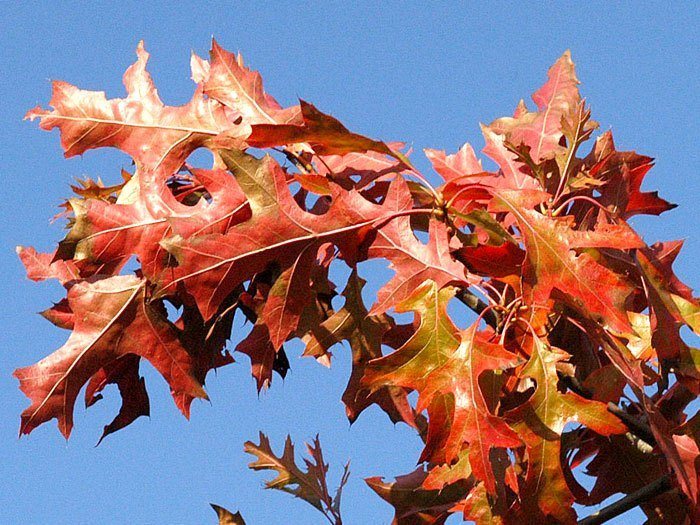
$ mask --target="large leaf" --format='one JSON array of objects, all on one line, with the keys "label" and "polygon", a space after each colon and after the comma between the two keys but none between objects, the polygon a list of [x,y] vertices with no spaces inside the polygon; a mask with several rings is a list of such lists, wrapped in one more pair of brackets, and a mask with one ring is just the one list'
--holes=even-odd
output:
[{"label": "large leaf", "polygon": [[[288,189],[282,169],[269,156],[262,160],[232,151],[224,151],[221,155],[246,195],[252,214],[250,219],[229,229],[226,234],[214,234],[185,239],[178,236],[162,241],[162,245],[177,258],[179,265],[161,288],[161,294],[173,293],[178,283],[182,283],[195,298],[205,318],[211,317],[224,297],[236,287],[273,262],[283,271],[291,268],[303,253],[315,261],[319,246],[331,242],[338,246],[346,259],[353,260],[368,230],[380,221],[389,221],[406,213],[407,209],[397,209],[393,202],[402,202],[409,189],[400,177],[394,181],[382,206],[372,203],[354,191],[337,191],[327,211],[319,216],[301,209]],[[299,309],[283,305],[279,312],[287,316],[287,324],[275,334],[276,345],[297,327]],[[293,295],[286,294],[287,301],[297,300]]]},{"label": "large leaf", "polygon": [[20,433],[26,435],[43,422],[56,418],[61,432],[68,438],[73,425],[73,407],[79,391],[91,377],[123,356],[133,354],[144,357],[161,373],[168,383],[176,403],[182,412],[187,416],[192,398],[206,398],[206,394],[192,373],[192,359],[180,343],[174,328],[167,320],[164,310],[147,301],[146,281],[132,276],[117,276],[106,279],[75,284],[68,292],[68,302],[75,319],[74,330],[64,346],[32,366],[17,369],[14,374],[20,380],[20,387],[33,403],[23,412]]},{"label": "large leaf", "polygon": [[490,492],[495,492],[495,482],[488,453],[492,447],[515,447],[521,444],[520,439],[504,420],[492,413],[479,386],[479,378],[487,370],[503,370],[516,366],[520,361],[517,356],[505,350],[501,345],[490,342],[488,333],[480,332],[476,324],[461,334],[447,315],[447,303],[454,296],[455,288],[446,288],[440,291],[436,283],[427,280],[410,299],[397,306],[398,311],[414,310],[420,317],[420,325],[413,337],[394,353],[371,362],[365,376],[366,383],[373,386],[397,385],[417,390],[419,395],[417,411],[428,410],[429,419],[428,440],[421,459],[439,463],[451,463],[465,445],[469,447],[469,461],[474,474],[485,483]]},{"label": "large leaf", "polygon": [[242,221],[250,215],[245,197],[230,174],[223,170],[195,170],[196,182],[205,186],[209,200],[202,198],[192,207],[178,201],[164,182],[146,172],[141,172],[132,181],[134,190],[127,199],[111,203],[98,199],[70,199],[70,203],[75,219],[71,229],[61,244],[61,258],[100,264],[113,264],[123,262],[133,254],[138,256],[144,274],[150,278],[156,278],[169,264],[169,253],[158,243],[175,232],[183,237],[212,233],[224,233],[232,225]]},{"label": "large leaf", "polygon": [[532,338],[531,342],[530,359],[520,372],[520,376],[534,380],[535,388],[527,404],[517,409],[514,415],[519,419],[514,425],[526,446],[528,462],[525,484],[521,493],[526,507],[538,507],[544,515],[551,516],[564,523],[574,523],[576,514],[572,508],[574,497],[567,484],[561,464],[561,435],[567,422],[578,422],[603,435],[624,433],[628,428],[607,410],[606,405],[600,402],[588,400],[572,392],[562,393],[558,388],[557,364],[569,357],[564,352],[549,346],[540,338]]},{"label": "large leaf", "polygon": [[139,167],[155,171],[159,168],[168,174],[176,171],[192,151],[204,145],[223,130],[237,127],[232,123],[238,115],[227,110],[215,100],[205,97],[201,84],[196,90],[191,100],[184,106],[176,107],[163,105],[146,66],[149,56],[141,42],[137,49],[138,61],[125,71],[123,81],[127,91],[127,97],[123,99],[107,99],[104,92],[82,90],[63,81],[55,81],[53,85],[52,111],[37,107],[27,113],[26,118],[33,119],[40,118],[42,129],[50,130],[58,126],[61,132],[61,141],[66,157],[79,155],[90,149],[109,146],[118,148],[133,157]]},{"label": "large leaf", "polygon": [[575,308],[614,331],[625,333],[631,332],[626,306],[626,302],[633,290],[631,283],[625,278],[599,263],[588,253],[575,251],[587,248],[607,248],[628,249],[644,246],[643,242],[629,227],[622,225],[613,225],[597,231],[581,231],[572,229],[570,220],[566,218],[550,218],[536,211],[523,208],[520,195],[512,191],[503,190],[495,192],[497,209],[510,212],[517,220],[527,253],[527,259],[523,269],[523,276],[530,290],[528,300],[534,306],[546,306],[547,302],[555,289],[565,294],[571,306]]}]

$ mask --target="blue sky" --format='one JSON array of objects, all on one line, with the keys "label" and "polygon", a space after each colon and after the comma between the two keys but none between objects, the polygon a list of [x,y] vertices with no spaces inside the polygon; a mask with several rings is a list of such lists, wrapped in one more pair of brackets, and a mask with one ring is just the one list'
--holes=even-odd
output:
[{"label": "blue sky", "polygon": [[[246,357],[208,378],[209,403],[195,403],[190,423],[179,415],[162,380],[146,368],[152,414],[94,447],[102,428],[119,407],[115,391],[87,412],[77,407],[73,437],[66,443],[53,424],[44,425],[28,437],[17,439],[19,415],[27,403],[10,372],[32,363],[62,345],[67,335],[34,314],[61,298],[60,286],[28,282],[13,250],[16,244],[30,244],[49,251],[62,236],[62,224],[48,224],[74,177],[87,175],[115,181],[130,161],[118,152],[98,150],[74,159],[63,160],[57,136],[21,119],[27,109],[50,99],[50,79],[62,79],[87,89],[105,90],[110,97],[122,96],[121,75],[134,58],[135,45],[143,38],[151,55],[150,69],[166,104],[183,104],[193,92],[188,69],[190,49],[206,56],[212,34],[225,48],[242,51],[248,64],[262,72],[267,90],[285,105],[301,97],[339,118],[351,129],[382,139],[406,141],[415,148],[418,167],[429,170],[419,150],[430,147],[455,151],[465,140],[482,147],[478,124],[506,114],[543,82],[548,68],[564,50],[571,49],[583,90],[602,129],[613,129],[619,149],[635,149],[658,159],[644,186],[681,206],[659,218],[633,220],[648,242],[684,237],[688,239],[675,269],[691,286],[700,284],[700,235],[695,227],[700,193],[697,112],[700,107],[698,61],[700,10],[697,3],[665,5],[637,2],[566,2],[526,6],[519,3],[413,2],[403,3],[337,2],[220,3],[117,2],[2,2],[0,138],[3,177],[0,239],[1,293],[5,303],[1,315],[0,404],[0,524],[72,524],[115,523],[148,524],[204,524],[216,521],[208,501],[242,511],[249,523],[322,523],[322,516],[289,496],[261,490],[263,475],[247,470],[242,444],[263,429],[279,449],[287,432],[299,443],[319,433],[335,481],[343,463],[350,458],[352,477],[343,499],[347,524],[389,523],[391,512],[361,481],[366,476],[404,474],[412,469],[420,447],[418,439],[405,427],[393,427],[383,415],[371,409],[350,429],[339,400],[348,374],[348,352],[341,349],[331,371],[299,357],[299,345],[288,345],[293,368],[284,383],[277,378],[270,391],[257,397]],[[613,523],[640,523],[640,515],[630,514]]]}]

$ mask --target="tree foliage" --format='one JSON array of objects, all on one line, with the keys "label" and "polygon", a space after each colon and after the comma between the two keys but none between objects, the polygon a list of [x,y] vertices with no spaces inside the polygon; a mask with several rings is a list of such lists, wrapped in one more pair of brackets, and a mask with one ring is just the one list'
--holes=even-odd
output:
[{"label": "tree foliage", "polygon": [[[652,523],[691,523],[698,519],[699,418],[687,409],[700,390],[700,351],[683,342],[682,327],[700,333],[700,302],[671,269],[683,243],[676,241],[647,245],[627,221],[636,214],[658,215],[674,206],[641,186],[653,159],[630,151],[617,151],[610,131],[597,135],[568,51],[550,69],[530,108],[521,100],[513,114],[482,127],[485,154],[496,166],[488,170],[468,143],[454,154],[432,149],[424,150],[441,182],[434,186],[415,168],[402,144],[378,141],[348,130],[341,122],[306,102],[284,108],[264,90],[260,75],[214,41],[209,61],[192,55],[193,97],[182,107],[164,105],[146,68],[149,55],[140,43],[137,61],[123,74],[127,97],[117,99],[54,81],[51,109],[33,108],[26,116],[48,131],[58,127],[66,158],[100,147],[116,147],[132,157],[135,168],[113,187],[86,178],[65,203],[69,231],[52,254],[21,247],[17,250],[31,280],[58,279],[67,295],[43,314],[52,324],[71,331],[66,344],[39,362],[14,372],[31,404],[21,415],[21,435],[54,418],[66,438],[72,433],[74,404],[83,386],[87,407],[98,401],[106,384],[117,384],[123,401],[120,411],[104,429],[103,438],[149,412],[149,398],[138,368],[143,358],[165,377],[177,407],[188,417],[192,400],[207,397],[203,386],[209,371],[234,362],[226,347],[235,316],[244,316],[252,327],[234,350],[247,355],[259,390],[271,384],[274,371],[283,377],[289,366],[284,344],[295,337],[306,343],[304,354],[330,366],[334,346],[347,341],[352,351],[352,372],[342,398],[351,422],[374,403],[393,420],[413,426],[425,443],[417,470],[388,483],[379,477],[367,479],[368,486],[395,508],[396,524],[440,524],[453,512],[478,523],[576,523],[574,504],[594,505],[616,493],[633,494],[655,482],[661,488],[637,501]],[[278,476],[266,486],[287,491],[313,504],[333,523],[340,523],[340,489],[331,497],[318,438],[308,448],[311,459],[298,468],[290,439],[278,458],[262,433],[259,445],[249,442],[245,449],[257,457],[251,468],[276,470]],[[374,305],[364,305],[358,262],[385,259],[395,275],[381,287]],[[331,301],[337,293],[330,266],[336,262],[351,267],[338,310]],[[458,328],[447,306],[459,300],[477,314],[466,329]],[[212,151],[213,166],[193,167],[187,158],[200,147]],[[222,523],[243,523],[243,517],[214,506]],[[580,485],[573,473],[582,470],[596,479],[590,491]],[[394,313],[413,312],[412,323],[397,323]],[[178,309],[179,319],[168,314],[168,305]]]}]

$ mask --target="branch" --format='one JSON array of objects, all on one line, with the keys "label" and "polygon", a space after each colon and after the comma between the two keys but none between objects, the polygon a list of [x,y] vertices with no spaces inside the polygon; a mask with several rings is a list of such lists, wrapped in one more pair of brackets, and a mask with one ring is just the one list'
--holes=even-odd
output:
[{"label": "branch", "polygon": [[[650,427],[612,402],[609,402],[607,406],[608,411],[620,419],[629,429],[634,436],[648,444],[652,448],[656,446],[657,442]],[[589,399],[593,399],[593,394],[575,377],[559,372],[558,374],[559,378],[566,387],[582,397]]]},{"label": "branch", "polygon": [[642,422],[613,403],[609,402],[607,407],[608,411],[618,417],[630,430],[633,434],[653,447],[657,445],[657,442],[650,427]]},{"label": "branch", "polygon": [[599,525],[639,505],[673,489],[669,475],[666,475],[656,480],[634,492],[611,504],[591,515],[579,521],[577,525]]},{"label": "branch", "polygon": [[499,315],[492,309],[486,311],[488,305],[481,299],[467,289],[462,289],[456,294],[456,298],[458,299],[470,309],[479,315],[483,314],[483,318],[494,330],[498,330],[500,323]]}]

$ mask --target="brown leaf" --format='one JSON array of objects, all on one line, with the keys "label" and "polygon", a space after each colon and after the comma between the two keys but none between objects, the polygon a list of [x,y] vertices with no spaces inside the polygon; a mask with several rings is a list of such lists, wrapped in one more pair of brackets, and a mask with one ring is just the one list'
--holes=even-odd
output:
[{"label": "brown leaf", "polygon": [[310,103],[300,100],[303,124],[299,125],[291,124],[256,124],[252,126],[252,131],[246,142],[253,147],[264,148],[291,144],[308,143],[317,155],[343,155],[348,153],[372,151],[387,155],[404,162],[406,158],[389,148],[384,142],[377,141],[349,131],[341,122],[329,115],[323,113]]},{"label": "brown leaf", "polygon": [[256,460],[248,465],[250,469],[257,470],[274,470],[278,475],[265,483],[266,488],[280,490],[291,494],[307,502],[319,510],[333,523],[340,523],[340,513],[339,506],[343,486],[347,482],[348,472],[347,464],[339,486],[334,497],[329,494],[326,479],[328,467],[324,462],[318,435],[311,444],[306,446],[311,459],[305,459],[306,471],[298,467],[295,461],[294,447],[288,435],[282,456],[276,456],[272,450],[269,440],[264,434],[260,433],[260,444],[257,445],[250,441],[245,442],[245,451],[255,456]]},{"label": "brown leaf", "polygon": [[246,525],[244,520],[240,512],[232,513],[226,509],[215,504],[209,504],[217,514],[219,521],[219,525]]},{"label": "brown leaf", "polygon": [[380,406],[393,422],[403,421],[412,426],[416,427],[415,414],[407,399],[407,392],[404,388],[391,386],[379,389],[373,392],[360,383],[369,361],[382,356],[381,346],[383,334],[393,327],[393,320],[384,314],[370,315],[363,304],[361,293],[365,281],[358,276],[354,269],[343,293],[345,300],[344,306],[321,324],[311,330],[303,339],[306,345],[305,355],[320,356],[326,354],[333,345],[344,340],[349,342],[352,353],[352,372],[342,398],[346,408],[346,413],[350,422],[354,422],[363,410],[374,403]]}]

